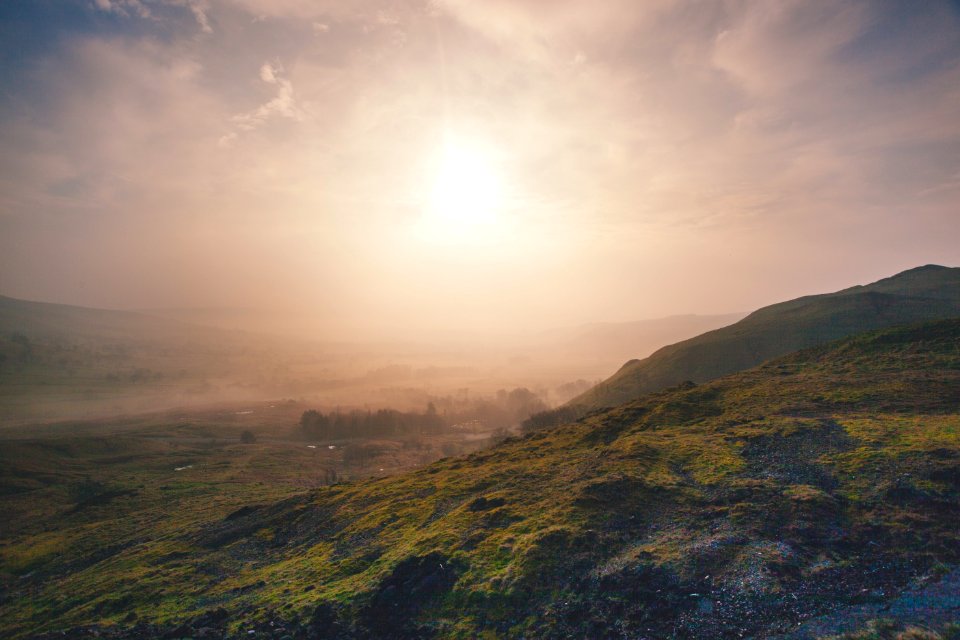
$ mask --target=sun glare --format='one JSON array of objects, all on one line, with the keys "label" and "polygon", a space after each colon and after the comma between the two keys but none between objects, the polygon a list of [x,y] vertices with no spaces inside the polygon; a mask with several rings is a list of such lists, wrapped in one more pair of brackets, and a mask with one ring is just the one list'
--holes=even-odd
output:
[{"label": "sun glare", "polygon": [[448,140],[437,155],[428,197],[424,213],[426,223],[432,235],[448,238],[474,236],[489,230],[496,222],[503,204],[503,186],[492,154],[479,145],[473,145],[459,141]]}]

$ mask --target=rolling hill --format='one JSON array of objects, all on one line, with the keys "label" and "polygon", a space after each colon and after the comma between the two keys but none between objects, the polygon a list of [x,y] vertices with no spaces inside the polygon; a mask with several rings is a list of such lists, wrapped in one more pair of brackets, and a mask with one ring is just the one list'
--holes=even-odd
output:
[{"label": "rolling hill", "polygon": [[0,426],[50,420],[112,415],[236,397],[265,397],[268,392],[251,388],[251,382],[272,381],[271,371],[294,351],[288,342],[239,331],[221,330],[133,312],[100,309],[22,300],[0,296]]},{"label": "rolling hill", "polygon": [[[578,422],[507,441],[487,451],[446,459],[404,475],[330,486],[276,500],[270,487],[227,480],[217,500],[216,470],[198,465],[175,474],[118,477],[110,497],[131,488],[104,508],[88,497],[61,497],[60,514],[22,524],[0,544],[0,633],[7,637],[68,637],[329,638],[813,638],[856,629],[875,617],[940,629],[957,620],[960,565],[960,319],[864,333],[790,355],[699,386],[689,383],[586,416]],[[25,443],[16,460],[41,473],[53,496],[57,465],[41,459],[80,449]]]},{"label": "rolling hill", "polygon": [[829,294],[808,296],[762,308],[736,323],[660,349],[645,359],[628,361],[611,377],[570,401],[568,405],[592,409],[614,406],[685,381],[701,382],[746,369],[772,358],[865,331],[907,323],[960,316],[960,269],[927,264],[865,286],[856,286]]},{"label": "rolling hill", "polygon": [[47,339],[118,340],[133,339],[142,341],[193,340],[209,340],[214,337],[223,340],[225,332],[192,324],[130,311],[110,310],[43,302],[30,301],[0,296],[0,333],[5,334],[20,332],[33,339]]}]

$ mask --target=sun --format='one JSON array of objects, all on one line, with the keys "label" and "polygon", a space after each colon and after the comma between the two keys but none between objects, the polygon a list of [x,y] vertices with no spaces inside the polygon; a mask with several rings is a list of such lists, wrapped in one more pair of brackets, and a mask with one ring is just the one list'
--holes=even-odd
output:
[{"label": "sun", "polygon": [[494,170],[490,161],[479,149],[468,147],[462,144],[448,143],[444,146],[430,196],[430,208],[432,213],[438,217],[447,221],[469,226],[491,221],[500,203],[501,189],[500,181]]},{"label": "sun", "polygon": [[449,237],[467,237],[488,231],[496,224],[503,205],[503,184],[498,171],[494,153],[480,144],[447,138],[437,154],[425,209],[425,222],[434,235]]}]

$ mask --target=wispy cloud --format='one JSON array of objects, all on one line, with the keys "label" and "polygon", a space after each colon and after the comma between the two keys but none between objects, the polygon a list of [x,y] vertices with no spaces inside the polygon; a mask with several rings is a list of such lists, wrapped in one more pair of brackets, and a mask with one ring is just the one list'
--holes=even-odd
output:
[{"label": "wispy cloud", "polygon": [[207,15],[208,7],[206,3],[199,0],[187,0],[187,3],[197,23],[204,33],[212,33],[213,31]]},{"label": "wispy cloud", "polygon": [[265,83],[276,87],[276,93],[273,98],[250,111],[233,116],[231,120],[240,131],[251,131],[261,126],[270,119],[275,117],[302,120],[303,114],[295,100],[293,86],[289,79],[283,77],[283,68],[278,64],[266,62],[260,67],[259,78]]},{"label": "wispy cloud", "polygon": [[159,20],[155,12],[151,10],[149,5],[153,4],[158,7],[184,7],[190,11],[196,23],[200,28],[202,32],[209,34],[213,32],[208,15],[210,9],[209,0],[155,0],[151,1],[137,0],[92,0],[92,6],[98,10],[123,16]]},{"label": "wispy cloud", "polygon": [[151,13],[146,5],[139,0],[93,0],[93,5],[98,9],[102,11],[111,12],[123,15],[136,15],[145,18],[151,17]]}]

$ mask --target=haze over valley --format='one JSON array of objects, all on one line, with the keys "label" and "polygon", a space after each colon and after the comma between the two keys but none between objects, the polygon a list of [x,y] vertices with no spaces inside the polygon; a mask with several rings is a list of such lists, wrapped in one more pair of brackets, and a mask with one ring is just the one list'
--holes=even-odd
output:
[{"label": "haze over valley", "polygon": [[327,408],[362,409],[391,407],[400,409],[423,408],[428,402],[445,400],[462,405],[521,387],[533,390],[546,406],[560,405],[618,367],[624,353],[644,355],[665,344],[738,320],[742,314],[711,316],[683,316],[629,323],[596,324],[500,338],[496,341],[446,340],[434,342],[330,342],[226,328],[230,324],[186,322],[163,312],[118,312],[0,298],[0,373],[4,424],[56,419],[87,418],[182,407],[275,400],[308,401]]}]

